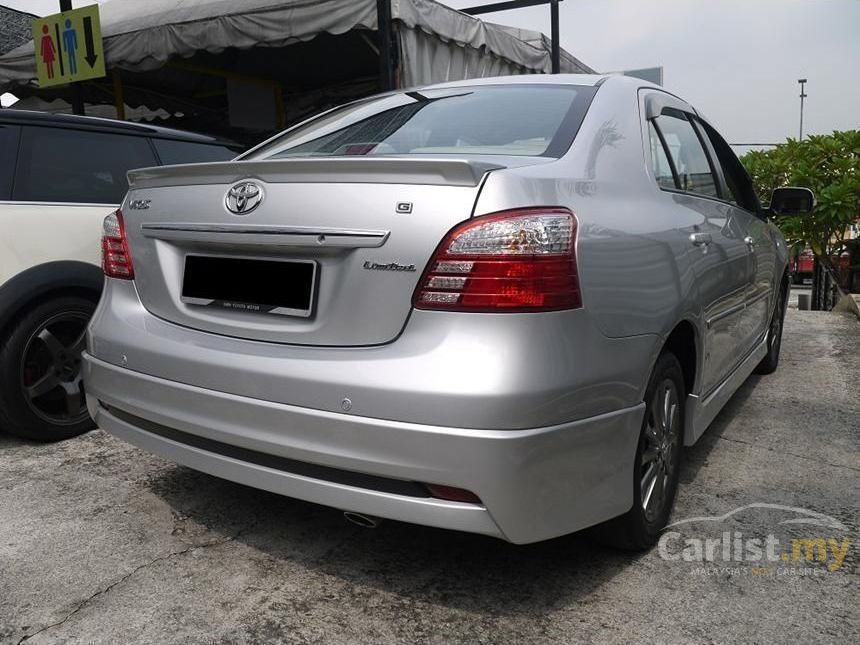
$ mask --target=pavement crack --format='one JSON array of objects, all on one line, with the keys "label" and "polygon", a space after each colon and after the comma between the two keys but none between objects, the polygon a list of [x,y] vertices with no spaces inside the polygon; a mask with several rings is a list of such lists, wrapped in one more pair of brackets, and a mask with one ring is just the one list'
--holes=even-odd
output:
[{"label": "pavement crack", "polygon": [[64,624],[94,600],[105,595],[113,589],[126,581],[142,570],[151,566],[194,551],[220,546],[235,540],[242,535],[245,529],[241,529],[233,535],[220,539],[201,544],[191,545],[183,549],[160,556],[138,566],[118,579],[83,600],[61,620],[43,627],[30,634],[25,634],[16,644],[21,645],[39,634]]},{"label": "pavement crack", "polygon": [[860,468],[853,467],[845,464],[837,464],[813,457],[798,454],[761,445],[740,439],[721,436],[717,436],[717,439],[734,443],[746,445],[756,449],[768,451],[795,458],[801,459],[836,468],[847,469],[856,472],[860,472]]}]

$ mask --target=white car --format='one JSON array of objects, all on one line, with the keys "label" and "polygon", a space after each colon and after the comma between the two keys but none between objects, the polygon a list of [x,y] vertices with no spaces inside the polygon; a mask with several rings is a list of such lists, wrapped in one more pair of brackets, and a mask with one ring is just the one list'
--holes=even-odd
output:
[{"label": "white car", "polygon": [[129,169],[196,161],[224,161],[238,154],[236,146],[210,137],[151,126],[100,119],[0,109],[0,428],[14,435],[35,440],[55,440],[74,436],[92,427],[81,386],[80,368],[85,328],[102,291],[100,238],[103,218],[117,207],[127,190],[126,173]]}]

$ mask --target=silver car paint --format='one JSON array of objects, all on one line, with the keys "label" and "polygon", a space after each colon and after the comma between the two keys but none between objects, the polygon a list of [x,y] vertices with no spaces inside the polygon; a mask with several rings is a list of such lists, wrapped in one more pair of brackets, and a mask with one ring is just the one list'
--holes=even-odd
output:
[{"label": "silver car paint", "polygon": [[[683,320],[694,326],[699,351],[695,388],[688,396],[686,442],[693,443],[762,356],[765,327],[788,256],[776,228],[725,202],[658,190],[645,161],[647,140],[642,107],[648,93],[665,93],[633,79],[612,77],[603,82],[567,156],[549,161],[492,160],[500,167],[470,174],[479,161],[398,160],[397,183],[387,183],[378,164],[359,180],[352,170],[324,186],[294,170],[278,176],[278,162],[243,162],[137,172],[129,198],[153,200],[149,212],[126,214],[137,284],[110,279],[90,329],[86,373],[89,409],[102,427],[148,449],[212,474],[347,510],[494,535],[516,542],[531,542],[573,531],[625,512],[632,502],[632,466],[648,376],[667,336]],[[470,216],[536,204],[571,207],[579,223],[577,251],[584,308],[543,314],[462,314],[411,310],[410,296],[421,273],[361,271],[363,261],[401,262],[422,268],[447,229]],[[316,257],[339,279],[321,286],[320,315],[313,320],[270,320],[236,312],[209,313],[184,306],[177,291],[184,252],[214,248],[254,255]],[[482,498],[483,506],[411,499],[299,477],[226,458],[159,437],[114,416],[100,401],[152,422],[235,445],[360,472],[467,488]],[[212,229],[204,244],[199,231],[145,233],[142,223],[232,224],[222,202],[231,182],[250,178],[264,183],[268,201],[250,216],[256,226],[309,227],[332,234],[341,244],[310,246],[286,235],[281,246]],[[707,254],[690,242],[689,233],[710,231],[714,241]],[[592,84],[597,77],[558,76],[552,82]],[[400,200],[415,204],[411,216],[394,211]],[[492,79],[484,83],[521,82],[517,79]]]},{"label": "silver car paint", "polygon": [[[408,164],[392,159],[340,159],[336,163],[323,159],[192,165],[183,170],[149,169],[130,173],[131,194],[152,201],[149,211],[125,213],[129,239],[139,263],[135,276],[143,302],[150,312],[176,323],[219,334],[282,343],[337,346],[372,345],[390,342],[401,330],[411,310],[410,297],[421,274],[420,269],[412,275],[372,273],[361,270],[365,263],[387,264],[395,261],[423,269],[444,233],[471,214],[485,172],[502,167],[496,163],[455,160],[411,160]],[[249,319],[246,313],[202,308],[183,302],[180,296],[183,261],[186,254],[215,252],[278,259],[287,251],[295,259],[313,259],[321,265],[314,318],[276,318],[261,316]],[[265,186],[266,198],[251,217],[236,217],[224,207],[224,186],[253,178]],[[409,214],[397,213],[397,204],[405,202],[415,205]],[[175,181],[193,184],[176,191]],[[320,177],[327,179],[324,191],[319,188]]]},{"label": "silver car paint", "polygon": [[[524,430],[457,429],[322,411],[227,394],[137,373],[90,357],[86,363],[87,380],[95,390],[89,400],[91,412],[102,427],[126,440],[165,457],[218,476],[306,500],[376,516],[448,528],[486,533],[521,544],[575,531],[625,511],[632,502],[630,473],[644,405],[549,427]],[[103,404],[112,405],[148,421],[242,447],[322,465],[393,478],[457,486],[476,492],[483,499],[481,505],[399,496],[291,474],[226,457],[157,436],[114,416]]]},{"label": "silver car paint", "polygon": [[89,350],[92,355],[117,365],[125,358],[127,369],[212,390],[272,402],[338,413],[344,398],[352,400],[351,415],[449,427],[493,429],[524,429],[553,425],[633,406],[641,401],[641,373],[650,369],[656,338],[649,335],[610,340],[596,330],[582,311],[516,315],[498,314],[451,315],[444,312],[415,311],[398,341],[375,347],[307,347],[246,340],[201,332],[160,319],[143,308],[133,283],[112,281],[93,319]]}]

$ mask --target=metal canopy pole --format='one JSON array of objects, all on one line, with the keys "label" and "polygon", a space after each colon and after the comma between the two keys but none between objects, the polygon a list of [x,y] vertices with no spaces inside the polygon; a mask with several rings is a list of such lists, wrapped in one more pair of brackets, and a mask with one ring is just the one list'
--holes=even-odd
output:
[{"label": "metal canopy pole", "polygon": [[559,0],[552,0],[551,5],[551,30],[552,48],[551,52],[552,60],[552,74],[560,74],[560,47],[559,40],[560,36],[559,13]]},{"label": "metal canopy pole", "polygon": [[122,82],[121,73],[119,68],[113,68],[112,71],[113,93],[117,120],[123,121],[126,119],[123,87]]},{"label": "metal canopy pole", "polygon": [[556,0],[507,0],[507,1],[488,4],[462,9],[459,11],[471,15],[476,15],[522,8],[547,4]]},{"label": "metal canopy pole", "polygon": [[379,73],[380,89],[383,91],[394,89],[393,64],[391,33],[391,21],[392,23],[390,0],[377,0],[377,24],[379,36],[379,58],[380,68]]},{"label": "metal canopy pole", "polygon": [[[70,87],[71,95],[72,112],[77,115],[85,115],[84,103],[80,85],[77,83],[72,83]],[[60,11],[63,12],[72,10],[72,0],[59,0]],[[59,49],[61,43],[57,43]],[[62,55],[62,53],[58,51],[58,55]]]},{"label": "metal canopy pole", "polygon": [[559,41],[560,35],[559,12],[558,3],[563,0],[508,0],[503,2],[499,2],[462,9],[460,11],[469,15],[478,15],[547,4],[551,6],[551,44],[552,74],[560,74],[560,46]]}]

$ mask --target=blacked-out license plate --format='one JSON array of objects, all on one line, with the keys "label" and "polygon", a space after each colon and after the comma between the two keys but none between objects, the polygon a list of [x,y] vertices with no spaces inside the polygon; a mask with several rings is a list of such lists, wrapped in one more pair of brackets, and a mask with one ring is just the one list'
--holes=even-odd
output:
[{"label": "blacked-out license plate", "polygon": [[186,303],[203,306],[215,306],[233,310],[291,316],[309,317],[311,313],[317,266],[317,262],[292,260],[288,261],[189,255],[185,258],[185,267],[181,300]]}]

